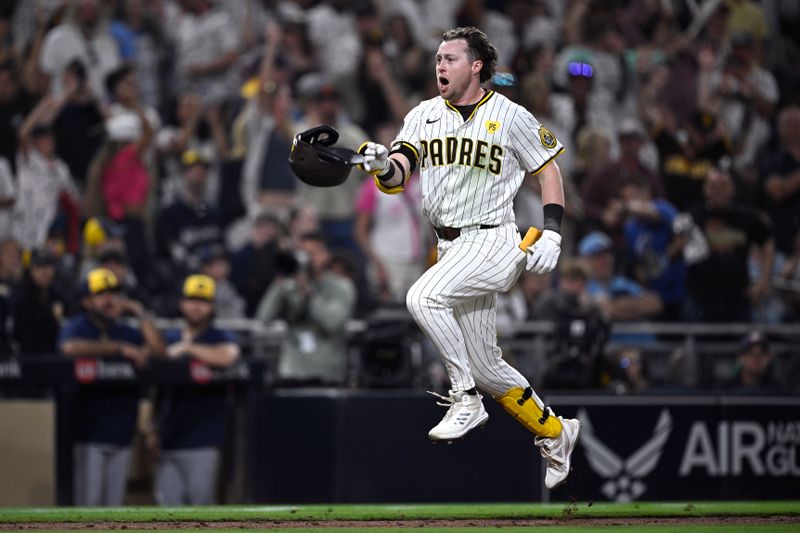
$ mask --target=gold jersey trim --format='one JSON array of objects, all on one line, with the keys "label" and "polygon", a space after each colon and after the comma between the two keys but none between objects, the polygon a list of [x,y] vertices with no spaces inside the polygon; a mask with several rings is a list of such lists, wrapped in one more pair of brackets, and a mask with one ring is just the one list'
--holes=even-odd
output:
[{"label": "gold jersey trim", "polygon": [[[494,91],[488,89],[486,93],[476,105],[472,112],[465,122],[471,120],[479,108],[485,103],[494,95]],[[460,115],[460,111],[452,104],[448,100],[444,100],[447,107],[454,111]]]}]

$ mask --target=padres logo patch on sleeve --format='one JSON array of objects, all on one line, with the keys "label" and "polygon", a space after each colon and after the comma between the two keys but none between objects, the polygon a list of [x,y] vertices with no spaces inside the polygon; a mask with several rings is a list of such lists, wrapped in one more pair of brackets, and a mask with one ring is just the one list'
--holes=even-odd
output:
[{"label": "padres logo patch on sleeve", "polygon": [[550,149],[554,148],[557,144],[557,140],[554,134],[550,130],[543,126],[540,126],[538,132],[542,145],[547,148]]}]

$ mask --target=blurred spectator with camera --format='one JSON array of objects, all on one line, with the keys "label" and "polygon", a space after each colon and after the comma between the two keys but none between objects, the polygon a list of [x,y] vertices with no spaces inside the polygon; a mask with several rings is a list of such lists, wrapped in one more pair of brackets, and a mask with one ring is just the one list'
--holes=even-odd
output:
[{"label": "blurred spectator with camera", "polygon": [[[212,385],[200,387],[195,384],[160,387],[156,404],[157,433],[149,435],[147,443],[149,450],[156,459],[155,486],[155,500],[160,505],[172,506],[183,505],[208,505],[216,502],[217,479],[221,453],[227,432],[226,427],[227,388]],[[185,278],[180,305],[183,324],[179,329],[168,330],[164,334],[167,356],[172,359],[190,359],[193,363],[215,368],[231,367],[240,357],[240,349],[232,332],[214,327],[216,287],[214,280],[206,275],[195,274]]]},{"label": "blurred spectator with camera", "polygon": [[[71,426],[74,437],[73,460],[74,504],[81,506],[118,506],[124,503],[132,441],[136,428],[140,392],[135,380],[129,385],[83,385],[78,388],[75,404],[75,418]],[[91,360],[96,358],[119,357],[130,360],[138,369],[145,365],[150,355],[164,353],[164,344],[160,334],[142,305],[118,295],[119,283],[115,275],[107,269],[98,268],[89,272],[83,281],[82,292],[83,311],[65,324],[60,332],[58,343],[61,351],[66,357]],[[139,319],[139,330],[127,325],[121,320],[127,314]]]},{"label": "blurred spectator with camera", "polygon": [[[692,321],[725,322],[749,322],[752,318],[753,306],[763,300],[770,290],[770,279],[775,251],[775,242],[769,222],[765,214],[735,200],[735,187],[729,172],[712,166],[704,180],[704,204],[690,211],[691,220],[688,225],[697,230],[681,232],[683,246],[685,259],[688,265],[688,295],[684,309],[684,319]],[[752,252],[756,255],[760,268],[759,278],[751,280],[748,270],[748,260]]]},{"label": "blurred spectator with camera", "polygon": [[23,355],[52,355],[56,350],[56,344],[65,310],[64,296],[54,282],[56,274],[56,257],[44,250],[34,250],[30,254],[19,290],[15,294],[13,308],[13,324],[12,335],[19,353]]},{"label": "blurred spectator with camera", "polygon": [[206,247],[200,250],[199,255],[200,273],[209,277],[215,282],[215,295],[214,299],[215,317],[225,319],[245,318],[245,301],[238,293],[234,285],[230,279],[231,263],[229,255],[223,245],[218,244]]},{"label": "blurred spectator with camera", "polygon": [[753,331],[744,337],[740,344],[737,362],[733,369],[732,379],[722,385],[726,392],[734,394],[780,394],[783,389],[781,385],[775,377],[774,354],[771,350],[768,339],[761,332]]},{"label": "blurred spectator with camera", "polygon": [[596,372],[608,338],[610,326],[600,307],[592,298],[589,292],[590,269],[583,259],[565,259],[559,267],[559,279],[557,288],[546,290],[534,301],[530,319],[547,320],[554,322],[555,351],[548,355],[548,369],[544,376],[544,382],[548,387],[561,388],[583,388],[597,385],[598,376]]},{"label": "blurred spectator with camera", "polygon": [[276,274],[276,258],[280,250],[280,242],[283,232],[283,228],[277,219],[271,214],[267,212],[262,212],[255,217],[252,223],[249,240],[243,247],[233,253],[231,260],[231,267],[230,278],[238,291],[245,301],[246,315],[252,318],[262,297],[275,278]]},{"label": "blurred spectator with camera", "polygon": [[256,314],[256,319],[267,322],[279,319],[286,322],[288,330],[284,340],[278,365],[278,380],[284,384],[303,385],[340,385],[345,382],[347,365],[347,334],[345,326],[353,314],[356,300],[356,289],[350,280],[330,270],[331,254],[322,234],[305,234],[299,241],[296,252],[287,254],[279,260],[281,272],[267,291],[259,305]]}]

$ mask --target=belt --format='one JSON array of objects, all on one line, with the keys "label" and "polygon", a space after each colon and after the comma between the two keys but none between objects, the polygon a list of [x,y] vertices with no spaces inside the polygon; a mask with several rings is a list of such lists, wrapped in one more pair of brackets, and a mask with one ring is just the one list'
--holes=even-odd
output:
[{"label": "belt", "polygon": [[499,227],[496,225],[477,225],[473,226],[469,226],[464,228],[442,227],[435,227],[434,230],[437,236],[441,239],[449,241],[452,241],[456,239],[461,235],[462,231],[465,232],[477,229],[489,229]]}]

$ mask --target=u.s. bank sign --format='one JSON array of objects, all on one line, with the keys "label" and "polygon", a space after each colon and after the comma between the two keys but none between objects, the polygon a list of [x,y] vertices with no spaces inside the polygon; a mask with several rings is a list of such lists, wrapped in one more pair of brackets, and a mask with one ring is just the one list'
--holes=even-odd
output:
[{"label": "u.s. bank sign", "polygon": [[548,399],[558,415],[580,418],[583,425],[581,439],[573,455],[573,471],[565,488],[549,493],[552,500],[580,499],[621,501],[648,500],[795,498],[800,475],[800,398],[696,397],[552,397]]}]

